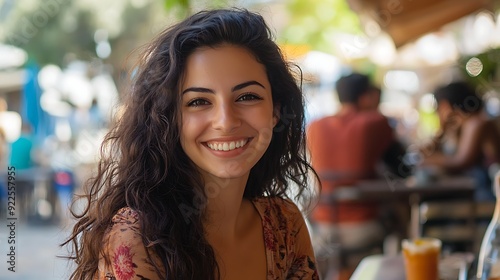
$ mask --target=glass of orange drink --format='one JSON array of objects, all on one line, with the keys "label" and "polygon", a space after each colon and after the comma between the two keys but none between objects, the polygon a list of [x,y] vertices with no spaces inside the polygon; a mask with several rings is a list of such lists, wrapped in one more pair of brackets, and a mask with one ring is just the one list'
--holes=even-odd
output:
[{"label": "glass of orange drink", "polygon": [[434,238],[417,238],[412,240],[408,239],[404,239],[402,242],[402,251],[404,258],[406,276],[406,280],[439,280],[439,263],[441,248],[441,240]]}]

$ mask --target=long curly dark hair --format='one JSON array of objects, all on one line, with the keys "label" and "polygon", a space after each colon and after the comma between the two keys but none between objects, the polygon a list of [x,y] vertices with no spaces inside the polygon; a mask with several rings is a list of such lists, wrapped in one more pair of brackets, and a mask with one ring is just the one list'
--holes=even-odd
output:
[{"label": "long curly dark hair", "polygon": [[71,235],[63,245],[71,244],[72,250],[71,258],[75,260],[77,267],[70,279],[92,279],[97,274],[99,257],[102,253],[102,240],[113,216],[121,207],[129,206],[140,214],[140,228],[145,246],[157,255],[162,262],[163,267],[155,267],[161,279],[219,279],[220,275],[214,251],[205,238],[203,223],[204,219],[203,205],[206,200],[202,176],[180,146],[180,81],[184,72],[188,56],[201,47],[216,47],[222,44],[230,44],[246,48],[265,66],[272,89],[273,102],[280,105],[280,120],[274,129],[270,145],[262,157],[251,170],[244,195],[248,199],[266,196],[286,197],[291,186],[295,188],[294,192],[299,198],[308,189],[307,174],[316,174],[306,159],[304,120],[304,102],[298,81],[301,77],[291,71],[291,65],[287,64],[268,27],[260,15],[241,9],[223,9],[200,12],[165,30],[146,48],[134,77],[130,92],[123,104],[123,113],[106,137],[101,148],[101,157],[95,177],[87,181],[87,194],[79,198],[86,201],[87,205],[83,212],[73,214],[77,220]]}]

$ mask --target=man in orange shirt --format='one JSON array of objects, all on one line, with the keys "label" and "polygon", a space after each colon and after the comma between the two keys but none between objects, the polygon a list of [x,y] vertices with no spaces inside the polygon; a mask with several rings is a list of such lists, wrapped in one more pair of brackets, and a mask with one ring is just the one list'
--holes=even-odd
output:
[{"label": "man in orange shirt", "polygon": [[335,115],[322,118],[311,123],[308,128],[307,135],[312,164],[322,179],[321,200],[310,216],[320,238],[326,241],[340,242],[343,247],[352,248],[364,247],[382,241],[384,234],[383,228],[378,219],[378,208],[376,204],[367,201],[359,202],[334,202],[323,198],[328,198],[332,194],[336,187],[354,185],[357,180],[377,178],[377,166],[379,162],[385,162],[388,170],[401,176],[407,175],[408,169],[402,161],[404,149],[395,138],[394,132],[387,119],[377,109],[380,98],[380,89],[372,85],[368,76],[356,73],[338,79],[336,88],[341,107]]}]

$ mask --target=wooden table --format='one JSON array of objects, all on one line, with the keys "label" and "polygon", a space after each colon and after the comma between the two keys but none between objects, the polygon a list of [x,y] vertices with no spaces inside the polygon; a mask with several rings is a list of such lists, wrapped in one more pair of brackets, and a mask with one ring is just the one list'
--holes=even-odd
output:
[{"label": "wooden table", "polygon": [[[391,256],[379,255],[373,255],[364,258],[360,263],[351,277],[350,280],[405,280],[406,278],[403,258],[402,255]],[[469,268],[474,258],[473,253],[454,253],[442,257],[440,261],[439,268],[440,279],[449,280],[466,280],[467,278]]]},{"label": "wooden table", "polygon": [[463,176],[454,176],[452,177],[441,177],[434,180],[419,184],[413,182],[413,178],[405,179],[391,179],[391,178],[372,180],[359,181],[355,186],[359,191],[362,196],[369,198],[377,197],[377,199],[383,199],[387,197],[392,197],[396,196],[403,197],[408,197],[413,194],[417,194],[423,198],[431,198],[457,196],[464,197],[469,197],[474,191],[475,187],[474,178]]},{"label": "wooden table", "polygon": [[452,177],[441,177],[424,183],[418,184],[411,178],[406,180],[402,179],[390,178],[373,180],[359,181],[353,186],[340,187],[336,188],[334,194],[335,200],[339,201],[352,199],[357,200],[373,200],[382,202],[387,201],[408,201],[410,206],[410,231],[408,234],[411,239],[420,236],[421,232],[420,219],[420,202],[425,199],[448,198],[458,198],[467,200],[474,204],[474,198],[475,184],[473,178],[462,176],[454,176]]}]

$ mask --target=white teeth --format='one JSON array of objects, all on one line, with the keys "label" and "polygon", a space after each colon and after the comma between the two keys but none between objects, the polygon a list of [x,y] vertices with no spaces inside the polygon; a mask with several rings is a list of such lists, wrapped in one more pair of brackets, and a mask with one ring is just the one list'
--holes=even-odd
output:
[{"label": "white teeth", "polygon": [[235,141],[218,143],[207,143],[207,145],[210,149],[218,151],[230,151],[244,146],[248,141],[248,139],[244,139],[246,140]]}]

